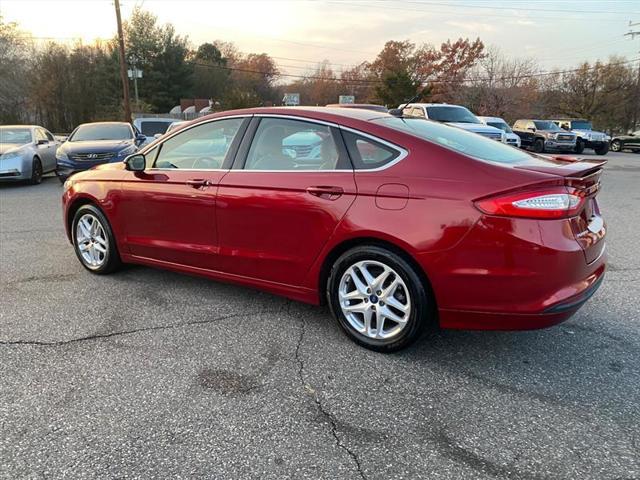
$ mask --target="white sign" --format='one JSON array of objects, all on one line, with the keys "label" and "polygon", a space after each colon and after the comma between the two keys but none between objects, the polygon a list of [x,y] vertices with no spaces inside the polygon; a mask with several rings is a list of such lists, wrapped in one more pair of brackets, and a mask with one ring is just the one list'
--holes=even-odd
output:
[{"label": "white sign", "polygon": [[129,79],[133,79],[135,73],[135,78],[142,78],[143,74],[142,70],[138,69],[128,69],[127,71]]},{"label": "white sign", "polygon": [[300,105],[300,94],[298,93],[285,93],[284,97],[283,98],[283,103],[288,106],[296,106]]},{"label": "white sign", "polygon": [[355,101],[355,97],[351,95],[340,95],[339,98],[339,104],[353,104]]}]

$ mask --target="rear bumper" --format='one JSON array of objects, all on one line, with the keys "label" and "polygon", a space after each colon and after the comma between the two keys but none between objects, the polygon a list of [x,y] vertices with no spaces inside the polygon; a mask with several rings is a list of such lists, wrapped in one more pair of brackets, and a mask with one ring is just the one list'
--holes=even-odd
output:
[{"label": "rear bumper", "polygon": [[450,329],[487,330],[502,330],[506,331],[519,330],[533,330],[551,327],[567,320],[577,312],[595,293],[601,285],[604,279],[605,268],[603,264],[601,269],[584,281],[584,289],[576,294],[544,309],[538,313],[507,313],[452,310],[439,310],[440,327]]},{"label": "rear bumper", "polygon": [[593,295],[600,285],[606,268],[605,230],[590,243],[580,244],[576,239],[569,219],[555,220],[512,219],[486,216],[473,226],[466,237],[450,251],[422,255],[419,260],[431,282],[438,306],[441,327],[459,329],[517,330],[542,328],[559,323],[569,318]]}]

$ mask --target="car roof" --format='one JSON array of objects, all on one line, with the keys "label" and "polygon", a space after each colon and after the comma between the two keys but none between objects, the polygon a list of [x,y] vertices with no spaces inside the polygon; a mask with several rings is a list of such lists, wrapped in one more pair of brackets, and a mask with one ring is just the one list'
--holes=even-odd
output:
[{"label": "car roof", "polygon": [[37,125],[0,125],[0,128],[45,128]]},{"label": "car roof", "polygon": [[78,126],[95,125],[123,125],[132,126],[127,122],[107,121],[103,122],[89,122],[78,125]]},{"label": "car roof", "polygon": [[483,116],[478,116],[479,119],[487,121],[501,121],[506,123],[506,122],[503,118],[499,117]]},{"label": "car roof", "polygon": [[582,118],[576,118],[558,117],[553,117],[553,120],[551,121],[579,121],[586,122],[589,120]]},{"label": "car roof", "polygon": [[442,103],[419,103],[421,102],[415,103],[410,103],[406,105],[419,106],[431,107],[434,106],[442,106],[460,108],[468,108],[461,105]]},{"label": "car roof", "polygon": [[138,122],[151,121],[157,121],[161,122],[172,123],[176,121],[180,121],[180,119],[165,117],[139,117],[135,119],[134,118],[134,123]]},{"label": "car roof", "polygon": [[353,108],[331,107],[308,107],[260,107],[219,112],[199,118],[199,120],[236,115],[272,115],[297,116],[313,118],[321,120],[339,122],[342,120],[353,120],[368,121],[383,117],[392,117],[388,113],[372,110]]}]

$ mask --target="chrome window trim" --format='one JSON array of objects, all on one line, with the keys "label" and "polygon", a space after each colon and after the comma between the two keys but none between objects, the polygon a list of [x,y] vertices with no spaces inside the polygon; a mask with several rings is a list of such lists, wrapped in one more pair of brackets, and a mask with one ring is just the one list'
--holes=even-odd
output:
[{"label": "chrome window trim", "polygon": [[[231,115],[222,117],[218,117],[196,123],[185,128],[175,131],[165,138],[160,139],[157,143],[153,142],[143,148],[139,153],[146,156],[148,152],[163,145],[167,141],[176,135],[202,125],[218,121],[236,118],[250,118],[254,116],[250,114],[240,114],[236,115]],[[182,169],[158,168],[152,167],[144,170],[161,171],[171,171],[169,172],[184,171],[207,172],[214,171],[229,171],[229,169]]]},{"label": "chrome window trim", "polygon": [[[143,151],[138,152],[144,155],[152,149],[160,146],[165,142],[174,136],[197,126],[222,120],[237,118],[250,118],[255,117],[266,118],[278,118],[295,120],[318,124],[336,128],[344,131],[348,131],[355,134],[382,144],[400,153],[393,161],[379,167],[368,169],[353,169],[301,170],[259,170],[235,169],[242,172],[269,173],[329,173],[338,172],[342,173],[347,172],[376,172],[385,170],[395,165],[408,156],[409,152],[406,149],[381,138],[350,127],[323,120],[295,115],[260,113],[258,114],[246,114],[230,115],[222,117],[218,117],[205,121],[196,123],[193,125],[172,133],[167,137],[162,139],[156,143],[152,143],[144,147]],[[229,172],[234,171],[234,169],[177,169],[155,168],[144,169],[154,171],[168,171],[172,172],[181,171],[206,172],[218,171]]]}]

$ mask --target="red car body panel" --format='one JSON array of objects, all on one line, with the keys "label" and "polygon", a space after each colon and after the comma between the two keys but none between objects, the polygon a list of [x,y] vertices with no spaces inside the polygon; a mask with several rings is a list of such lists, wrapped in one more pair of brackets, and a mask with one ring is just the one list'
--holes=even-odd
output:
[{"label": "red car body panel", "polygon": [[[66,228],[69,233],[70,214],[82,201],[96,203],[108,217],[123,261],[161,267],[246,285],[314,304],[322,303],[326,260],[345,245],[364,240],[383,242],[403,251],[422,270],[437,303],[440,326],[447,328],[488,329],[525,329],[545,327],[569,318],[598,286],[605,271],[604,226],[596,232],[589,231],[589,219],[600,215],[595,199],[589,201],[582,216],[560,219],[511,218],[488,215],[476,208],[473,200],[499,192],[518,189],[534,184],[562,185],[590,169],[590,164],[559,159],[509,167],[482,162],[408,134],[367,121],[380,113],[350,110],[272,108],[237,111],[232,115],[286,115],[325,121],[384,139],[405,149],[408,157],[380,171],[268,172],[233,169],[202,171],[127,171],[122,164],[104,165],[74,176],[63,196]],[[206,179],[208,185],[198,189],[186,182]],[[201,119],[206,121],[230,115],[224,112]],[[161,139],[145,148],[151,150]]]}]

